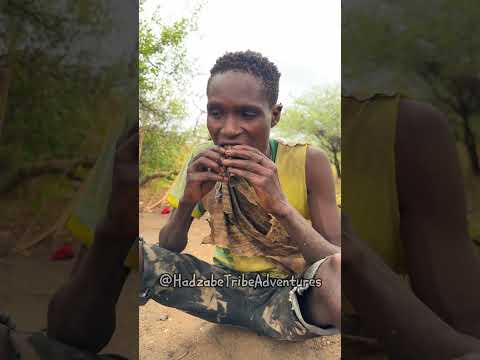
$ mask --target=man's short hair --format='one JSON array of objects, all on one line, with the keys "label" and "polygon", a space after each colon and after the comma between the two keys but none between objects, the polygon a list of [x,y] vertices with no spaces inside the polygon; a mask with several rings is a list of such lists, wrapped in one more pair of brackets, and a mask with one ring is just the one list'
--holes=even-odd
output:
[{"label": "man's short hair", "polygon": [[237,71],[251,74],[259,79],[263,84],[266,98],[270,106],[273,106],[277,103],[279,90],[279,80],[281,75],[275,64],[258,52],[247,50],[248,51],[229,52],[218,58],[210,71],[210,77],[207,84],[207,93],[211,80],[215,75],[231,71]]}]

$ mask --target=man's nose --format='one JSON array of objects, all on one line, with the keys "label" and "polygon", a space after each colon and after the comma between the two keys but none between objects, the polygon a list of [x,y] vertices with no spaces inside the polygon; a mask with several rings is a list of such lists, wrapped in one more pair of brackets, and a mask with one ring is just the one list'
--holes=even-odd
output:
[{"label": "man's nose", "polygon": [[229,114],[226,118],[224,124],[222,128],[222,132],[224,136],[228,137],[233,138],[240,134],[241,130],[238,121],[235,117],[234,114]]}]

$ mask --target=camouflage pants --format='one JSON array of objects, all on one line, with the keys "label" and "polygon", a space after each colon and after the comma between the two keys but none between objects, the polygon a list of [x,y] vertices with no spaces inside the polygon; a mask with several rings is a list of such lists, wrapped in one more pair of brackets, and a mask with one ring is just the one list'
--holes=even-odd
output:
[{"label": "camouflage pants", "polygon": [[70,360],[128,360],[125,358],[117,355],[109,354],[98,355],[93,353],[75,348],[62,343],[48,337],[42,332],[25,332],[17,331],[0,322],[0,356],[1,360]]},{"label": "camouflage pants", "polygon": [[[256,273],[241,273],[224,267],[212,265],[188,254],[178,254],[155,245],[151,246],[142,242],[139,249],[143,252],[144,264],[142,280],[141,299],[144,303],[151,299],[163,305],[176,308],[192,315],[214,323],[237,326],[255,331],[258,335],[264,335],[281,340],[298,341],[317,336],[334,334],[339,331],[332,327],[322,328],[306,323],[301,315],[297,297],[308,287],[301,288],[290,286],[252,286],[241,281],[262,282],[269,278]],[[214,281],[224,279],[223,284],[215,284]]]}]

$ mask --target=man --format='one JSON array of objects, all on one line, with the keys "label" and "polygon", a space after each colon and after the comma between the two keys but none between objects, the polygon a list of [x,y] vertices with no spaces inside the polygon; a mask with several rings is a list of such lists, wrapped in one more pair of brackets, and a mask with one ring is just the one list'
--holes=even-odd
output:
[{"label": "man", "polygon": [[[98,161],[91,179],[90,185],[98,191],[102,189],[107,192],[106,196],[87,199],[93,201],[104,201],[104,206],[97,206],[101,209],[91,236],[93,242],[89,248],[83,246],[75,264],[70,278],[54,295],[49,305],[47,333],[18,331],[9,317],[0,313],[0,359],[38,359],[61,360],[70,359],[101,360],[126,359],[118,355],[96,355],[109,341],[115,329],[115,306],[130,269],[124,265],[130,250],[138,238],[138,128],[133,122],[126,126],[124,131],[113,133],[107,147]],[[105,166],[104,159],[111,159],[110,166]],[[106,176],[98,176],[101,171]],[[89,207],[94,212],[95,207]]]},{"label": "man", "polygon": [[[443,115],[430,106],[393,94],[366,97],[354,96],[344,97],[342,101],[343,173],[342,210],[351,217],[353,230],[357,235],[344,238],[343,257],[343,277],[346,296],[357,313],[354,317],[348,306],[344,306],[344,332],[356,335],[372,334],[383,341],[390,356],[400,358],[450,358],[478,350],[478,342],[472,341],[472,337],[480,339],[480,291],[477,283],[480,278],[480,260],[467,233],[466,209],[462,178],[453,137]],[[408,280],[414,295],[402,288],[391,270]],[[347,352],[352,345],[344,340],[342,345]],[[415,336],[423,341],[417,346],[408,345],[416,343]],[[449,333],[455,341],[446,341]],[[357,316],[362,320],[361,324],[355,323]]]},{"label": "man", "polygon": [[[168,195],[174,209],[167,224],[159,233],[159,246],[143,246],[143,281],[146,301],[151,298],[162,304],[180,309],[209,321],[249,328],[258,333],[283,340],[300,340],[315,336],[334,334],[340,327],[340,221],[335,199],[335,190],[330,164],[322,152],[310,146],[287,146],[270,139],[270,129],[280,121],[282,106],[277,104],[280,74],[274,64],[258,53],[247,51],[226,54],[218,59],[211,72],[207,87],[207,125],[213,144],[196,152],[185,166]],[[298,278],[322,280],[322,286],[246,287],[233,286],[199,287],[194,288],[167,286],[161,284],[166,274],[178,274],[185,280],[198,277],[203,280],[250,277],[257,280],[258,276],[284,278],[294,275]],[[212,234],[204,242],[217,245],[213,266],[187,254],[181,254],[188,241],[188,232],[194,216],[199,218],[205,209],[209,212]],[[270,220],[264,224],[268,229],[262,232],[259,219],[263,216]],[[278,230],[277,236],[271,236],[273,229]],[[250,211],[242,209],[242,200]]]},{"label": "man", "polygon": [[[88,207],[88,200],[105,201],[103,205],[98,205],[99,210],[95,225],[90,229],[92,242],[89,248],[83,246],[68,281],[57,291],[50,302],[48,312],[48,335],[66,344],[95,353],[101,350],[109,341],[115,329],[115,307],[129,272],[125,262],[138,237],[138,127],[135,120],[127,124],[108,145],[114,147],[105,149],[103,155],[112,157],[110,166],[104,166],[100,158],[93,176],[98,175],[98,170],[104,174],[96,177],[101,181],[95,181],[90,184],[93,189],[93,197],[87,200],[88,190],[81,202],[87,204],[87,210],[94,211],[95,207]],[[106,197],[97,195],[106,193]]]}]

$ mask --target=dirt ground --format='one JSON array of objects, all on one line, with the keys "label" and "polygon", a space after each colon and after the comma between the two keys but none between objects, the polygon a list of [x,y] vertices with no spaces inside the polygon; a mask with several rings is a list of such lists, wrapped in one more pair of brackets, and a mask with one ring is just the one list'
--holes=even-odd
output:
[{"label": "dirt ground", "polygon": [[[252,332],[237,328],[222,326],[204,321],[172,308],[166,307],[152,301],[140,308],[140,360],[178,360],[182,359],[217,360],[231,359],[268,360],[288,359],[297,360],[324,359],[340,359],[340,336],[313,339],[299,343],[289,343],[276,341],[265,337],[261,337]],[[209,233],[208,223],[204,220],[195,220],[189,234],[189,242],[185,252],[192,254],[205,261],[211,262],[214,247],[200,244],[203,237]],[[157,241],[159,231],[166,222],[168,215],[161,215],[158,211],[153,213],[141,213],[140,218],[140,231],[146,242],[153,243]]]},{"label": "dirt ground", "polygon": [[[53,244],[49,241],[44,241],[27,256],[19,255],[0,258],[0,312],[8,313],[15,321],[18,329],[24,331],[38,331],[46,328],[46,324],[48,304],[53,294],[66,281],[74,263],[74,259],[66,261],[50,261],[50,256]],[[123,290],[117,306],[117,329],[112,339],[103,352],[117,353],[132,359],[136,359],[138,355],[138,273],[134,273],[135,276],[129,276]],[[0,241],[4,246],[9,240],[0,237]],[[79,248],[79,244],[75,242],[75,249]]]},{"label": "dirt ground", "polygon": [[[302,360],[317,359],[340,359],[340,336],[313,339],[302,343],[286,343],[259,336],[246,330],[221,326],[207,322],[171,308],[165,307],[152,301],[138,310],[138,273],[133,273],[126,282],[117,306],[117,327],[114,336],[103,352],[113,352],[132,359],[136,359],[139,350],[141,360],[156,360],[223,359],[275,360],[282,359]],[[45,240],[37,246],[27,255],[18,255],[0,258],[0,312],[9,313],[14,319],[19,330],[36,331],[46,328],[47,309],[51,297],[60,286],[67,280],[75,259],[64,261],[53,261],[49,259],[54,246],[58,245],[58,241]],[[201,240],[209,231],[208,225],[204,219],[193,223],[189,236],[190,240],[186,251],[206,261],[211,261],[213,250],[212,246],[200,245]],[[167,217],[157,211],[153,213],[141,213],[140,218],[140,226],[141,232],[147,242],[155,242],[161,227],[165,224]],[[1,230],[0,235],[0,249],[2,253],[15,243],[16,233]],[[80,246],[74,242],[75,250]]]}]

